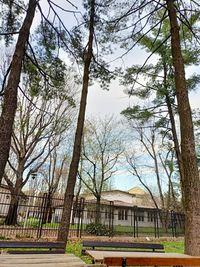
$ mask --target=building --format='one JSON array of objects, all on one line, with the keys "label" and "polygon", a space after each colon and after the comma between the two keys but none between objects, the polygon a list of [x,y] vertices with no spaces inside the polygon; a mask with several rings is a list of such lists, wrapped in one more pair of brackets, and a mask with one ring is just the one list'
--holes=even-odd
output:
[{"label": "building", "polygon": [[[134,187],[127,191],[118,190],[114,190],[102,192],[101,199],[101,206],[100,210],[101,216],[101,222],[108,223],[112,220],[113,225],[126,226],[131,226],[135,223],[139,224],[142,227],[154,227],[156,221],[159,224],[157,216],[155,219],[155,214],[156,207],[148,192],[145,191],[139,187]],[[96,210],[96,200],[93,194],[83,194],[82,197],[86,200],[85,209],[83,219],[83,223],[87,224],[94,221]]]}]

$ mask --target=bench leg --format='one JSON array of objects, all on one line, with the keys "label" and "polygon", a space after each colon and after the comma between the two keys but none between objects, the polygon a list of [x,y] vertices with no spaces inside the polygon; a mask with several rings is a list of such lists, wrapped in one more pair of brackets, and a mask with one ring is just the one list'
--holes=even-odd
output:
[{"label": "bench leg", "polygon": [[123,258],[122,261],[122,267],[126,267],[126,258]]}]

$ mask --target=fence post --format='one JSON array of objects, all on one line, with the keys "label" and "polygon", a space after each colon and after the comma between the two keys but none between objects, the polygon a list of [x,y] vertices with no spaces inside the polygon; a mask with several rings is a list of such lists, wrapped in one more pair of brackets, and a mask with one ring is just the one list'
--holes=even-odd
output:
[{"label": "fence post", "polygon": [[138,225],[137,210],[137,206],[133,206],[134,216],[134,237],[138,237]]},{"label": "fence post", "polygon": [[159,238],[160,237],[159,228],[159,219],[162,220],[160,219],[162,216],[161,211],[157,210],[154,210],[154,232],[155,238]]},{"label": "fence post", "polygon": [[39,224],[37,232],[37,238],[40,238],[42,233],[42,229],[44,217],[45,211],[46,213],[47,199],[47,193],[44,193],[43,198],[42,196],[42,201],[40,214],[39,219]]},{"label": "fence post", "polygon": [[109,208],[109,237],[113,236],[113,201],[110,201]]},{"label": "fence post", "polygon": [[160,235],[159,230],[159,226],[158,222],[159,216],[157,215],[159,215],[157,210],[156,215],[156,224],[157,236],[159,239]]},{"label": "fence post", "polygon": [[172,236],[175,237],[176,236],[176,232],[175,219],[174,211],[172,209],[171,211],[171,222],[172,232]]},{"label": "fence post", "polygon": [[80,200],[80,228],[79,235],[80,239],[82,236],[83,224],[84,214],[85,200],[86,199],[82,198]]}]

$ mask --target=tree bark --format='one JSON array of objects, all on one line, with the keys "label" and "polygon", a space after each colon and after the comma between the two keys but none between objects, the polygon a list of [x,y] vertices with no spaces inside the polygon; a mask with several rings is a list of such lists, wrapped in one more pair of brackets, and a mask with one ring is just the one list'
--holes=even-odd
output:
[{"label": "tree bark", "polygon": [[[164,80],[165,94],[165,99],[167,106],[168,111],[171,125],[171,131],[172,133],[175,150],[176,155],[178,163],[179,172],[180,178],[181,191],[182,197],[182,203],[183,207],[185,206],[184,201],[185,197],[184,196],[183,183],[184,185],[184,173],[182,157],[179,145],[179,143],[176,128],[175,117],[174,119],[174,114],[171,102],[167,88],[167,68],[166,64],[163,59]],[[172,189],[173,191],[173,186]]]},{"label": "tree bark", "polygon": [[180,121],[181,143],[181,153],[183,162],[184,174],[184,183],[183,187],[185,199],[185,212],[186,216],[185,229],[185,253],[196,256],[200,254],[200,184],[197,161],[195,150],[194,134],[193,127],[191,110],[186,85],[184,66],[183,58],[182,58],[180,41],[179,30],[177,19],[176,11],[173,0],[166,0],[171,28],[171,43],[173,63],[175,71],[175,77],[176,93],[178,105],[178,109]]},{"label": "tree bark", "polygon": [[19,204],[20,196],[22,185],[22,179],[17,179],[16,183],[14,187],[11,191],[11,200],[9,206],[8,212],[5,220],[5,224],[8,225],[16,225],[17,223],[17,217],[18,213],[17,212]]},{"label": "tree bark", "polygon": [[96,196],[96,205],[95,220],[95,224],[100,224],[101,222],[101,195],[97,195],[99,196]]},{"label": "tree bark", "polygon": [[27,13],[22,26],[19,32],[18,40],[17,41],[15,51],[12,59],[10,72],[5,90],[3,102],[3,106],[1,115],[0,120],[0,185],[4,174],[4,171],[9,155],[13,126],[15,114],[17,107],[17,98],[18,84],[19,86],[22,64],[26,48],[26,44],[29,37],[30,27],[31,27],[35,12],[37,1],[35,0],[30,0],[28,8]]},{"label": "tree bark", "polygon": [[75,185],[78,172],[78,167],[80,158],[81,148],[81,143],[83,132],[87,99],[89,81],[90,71],[90,65],[92,60],[93,54],[93,48],[94,28],[95,6],[95,0],[90,0],[90,8],[89,31],[89,37],[87,47],[85,50],[84,59],[84,70],[83,77],[82,92],[79,112],[76,131],[72,158],[70,166],[69,171],[67,186],[64,198],[64,202],[62,215],[61,222],[58,233],[58,238],[57,236],[58,241],[62,241],[67,242],[69,230],[71,213],[72,206],[73,202],[74,192]]}]

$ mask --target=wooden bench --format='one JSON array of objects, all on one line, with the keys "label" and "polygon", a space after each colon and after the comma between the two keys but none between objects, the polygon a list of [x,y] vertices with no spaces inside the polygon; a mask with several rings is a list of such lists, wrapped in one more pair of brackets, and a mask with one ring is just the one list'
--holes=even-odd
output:
[{"label": "wooden bench", "polygon": [[113,251],[113,249],[117,249],[117,251],[126,251],[153,252],[164,252],[164,247],[162,244],[154,243],[134,243],[122,242],[118,242],[98,241],[94,241],[84,240],[83,243],[82,254],[85,254],[85,251],[88,250],[97,250],[95,249],[102,250],[108,250]]},{"label": "wooden bench", "polygon": [[[103,261],[106,267],[113,266],[117,267],[118,266],[122,267],[131,266],[181,266],[200,266],[200,257],[193,257],[188,255],[180,254],[179,255],[181,256],[174,256],[176,257],[171,256],[161,257],[148,257],[148,253],[145,257],[140,257],[142,256],[136,257],[105,257]],[[167,255],[167,254],[168,253],[164,254]]]},{"label": "wooden bench", "polygon": [[34,253],[32,254],[39,253],[43,253],[41,254],[48,253],[65,253],[65,243],[63,242],[53,242],[29,241],[0,241],[0,249],[9,249],[5,252],[13,254],[26,254]]}]

